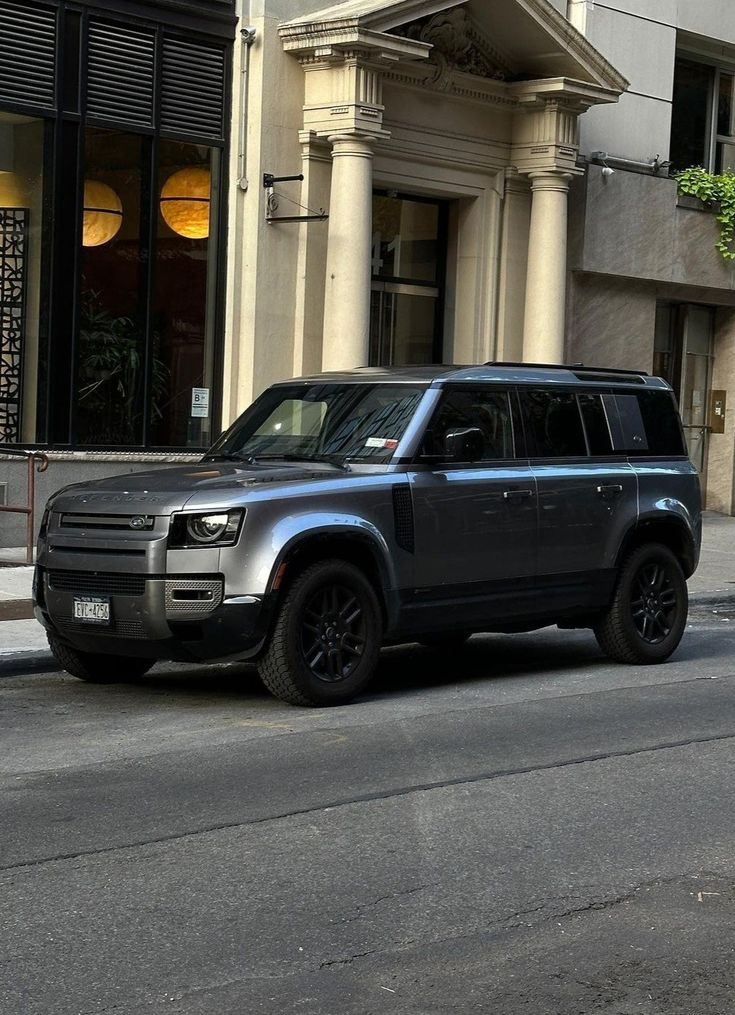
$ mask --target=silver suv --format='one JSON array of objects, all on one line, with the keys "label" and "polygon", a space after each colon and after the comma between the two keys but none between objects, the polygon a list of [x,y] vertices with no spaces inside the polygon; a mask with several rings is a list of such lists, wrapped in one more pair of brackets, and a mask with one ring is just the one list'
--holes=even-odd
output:
[{"label": "silver suv", "polygon": [[672,391],[664,381],[639,373],[569,367],[491,364],[473,367],[368,368],[289,381],[267,389],[197,464],[67,487],[50,499],[42,522],[35,582],[36,612],[60,666],[84,680],[106,681],[142,675],[158,660],[256,660],[263,681],[274,695],[296,705],[341,705],[363,690],[375,670],[381,644],[413,641],[454,649],[475,632],[521,632],[548,626],[592,628],[605,653],[624,663],[661,663],[677,648],[687,621],[687,579],[697,567],[701,530],[699,477],[688,459]]}]

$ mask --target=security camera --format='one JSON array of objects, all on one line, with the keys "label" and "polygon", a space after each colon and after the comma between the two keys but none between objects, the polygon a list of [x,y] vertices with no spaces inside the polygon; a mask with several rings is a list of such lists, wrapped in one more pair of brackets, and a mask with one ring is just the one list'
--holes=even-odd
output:
[{"label": "security camera", "polygon": [[603,176],[608,178],[615,174],[615,170],[608,166],[604,166],[601,171]]},{"label": "security camera", "polygon": [[252,26],[245,26],[240,31],[241,37],[247,46],[251,46],[254,42],[256,37],[256,28]]}]

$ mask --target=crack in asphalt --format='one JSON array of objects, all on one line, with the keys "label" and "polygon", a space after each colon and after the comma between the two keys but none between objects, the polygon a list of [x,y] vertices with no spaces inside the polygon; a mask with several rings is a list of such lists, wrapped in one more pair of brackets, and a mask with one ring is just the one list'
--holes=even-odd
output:
[{"label": "crack in asphalt", "polygon": [[357,804],[384,801],[436,790],[461,786],[469,786],[498,780],[622,758],[726,741],[735,739],[735,733],[724,733],[706,737],[664,742],[622,750],[582,756],[512,769],[499,769],[494,771],[377,791],[320,804],[240,821],[212,824],[199,828],[121,844],[59,854],[34,860],[0,866],[0,874],[12,871],[29,870],[51,863],[116,853],[126,850],[183,840],[208,833],[238,829],[318,813],[325,813]]}]

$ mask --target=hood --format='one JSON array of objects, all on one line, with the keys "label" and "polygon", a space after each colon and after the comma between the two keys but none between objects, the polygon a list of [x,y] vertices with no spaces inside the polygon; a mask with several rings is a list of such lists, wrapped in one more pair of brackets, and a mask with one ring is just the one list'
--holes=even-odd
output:
[{"label": "hood", "polygon": [[299,463],[255,465],[226,462],[203,462],[196,464],[116,476],[66,487],[54,494],[48,501],[55,511],[122,514],[135,513],[163,514],[182,509],[194,496],[199,501],[217,502],[223,508],[242,501],[243,492],[265,484],[291,484],[295,482],[333,479],[343,474],[338,470],[322,464],[306,465]]}]

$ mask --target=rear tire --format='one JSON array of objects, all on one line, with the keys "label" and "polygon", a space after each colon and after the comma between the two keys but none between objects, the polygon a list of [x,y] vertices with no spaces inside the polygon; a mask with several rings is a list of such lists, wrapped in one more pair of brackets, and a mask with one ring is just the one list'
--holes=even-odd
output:
[{"label": "rear tire", "polygon": [[364,688],[373,675],[378,659],[382,638],[382,621],[380,605],[372,585],[359,569],[344,561],[333,559],[314,563],[295,578],[281,603],[270,641],[258,664],[261,681],[274,696],[290,704],[302,706],[335,706],[347,703]]},{"label": "rear tire", "polygon": [[685,628],[688,614],[688,595],[686,582],[680,563],[672,552],[664,545],[652,543],[634,549],[623,562],[611,606],[594,630],[600,648],[615,661],[628,664],[651,664],[660,663],[668,659],[678,646]]},{"label": "rear tire", "polygon": [[49,633],[48,640],[51,651],[59,665],[68,673],[87,682],[104,684],[136,680],[149,671],[156,660],[84,652],[66,645]]}]

